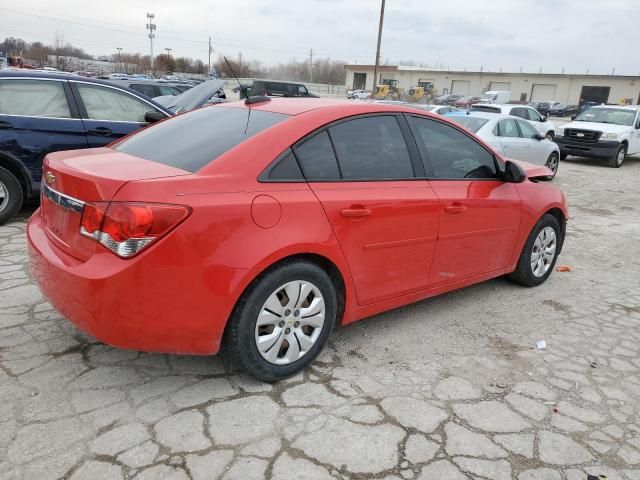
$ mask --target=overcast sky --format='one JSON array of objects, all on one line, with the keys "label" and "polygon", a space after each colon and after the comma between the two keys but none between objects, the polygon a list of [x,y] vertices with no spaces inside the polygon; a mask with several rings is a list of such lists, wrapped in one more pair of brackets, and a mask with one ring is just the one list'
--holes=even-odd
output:
[{"label": "overcast sky", "polygon": [[[125,51],[149,53],[149,41],[145,32],[146,12],[154,12],[156,25],[155,53],[163,53],[165,48],[173,48],[172,55],[198,57],[206,62],[208,35],[212,36],[215,53],[255,60],[268,64],[306,58],[313,47],[316,56],[368,64],[374,62],[380,0],[192,0],[179,2],[175,0],[118,0],[98,1],[76,0],[0,2],[0,36],[17,36],[29,41],[52,42],[57,31],[62,33],[66,40],[92,54],[113,54],[119,46]],[[563,68],[572,73],[601,73],[640,74],[640,63],[638,27],[640,23],[640,0],[387,0],[381,59],[393,63],[405,60],[453,68],[517,71],[522,67],[527,71],[560,72]]]}]

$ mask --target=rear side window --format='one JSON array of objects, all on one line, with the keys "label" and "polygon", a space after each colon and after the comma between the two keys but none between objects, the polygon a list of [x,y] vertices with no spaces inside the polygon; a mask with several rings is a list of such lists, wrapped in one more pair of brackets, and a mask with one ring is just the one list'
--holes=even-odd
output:
[{"label": "rear side window", "polygon": [[339,180],[341,177],[340,173],[330,138],[326,130],[315,135],[300,145],[295,148],[295,153],[298,158],[300,165],[307,180],[314,181]]},{"label": "rear side window", "polygon": [[62,82],[58,81],[26,80],[5,80],[0,82],[0,114],[30,116],[38,117],[71,118],[71,114]]},{"label": "rear side window", "polygon": [[115,150],[131,155],[161,163],[192,172],[197,171],[224,153],[260,132],[288,118],[286,115],[256,110],[215,106],[202,108],[176,117],[143,130],[115,145]]},{"label": "rear side window", "polygon": [[406,179],[415,177],[410,155],[399,125],[395,116],[376,116],[356,119],[337,124],[329,129],[339,163],[343,179],[348,180]]}]

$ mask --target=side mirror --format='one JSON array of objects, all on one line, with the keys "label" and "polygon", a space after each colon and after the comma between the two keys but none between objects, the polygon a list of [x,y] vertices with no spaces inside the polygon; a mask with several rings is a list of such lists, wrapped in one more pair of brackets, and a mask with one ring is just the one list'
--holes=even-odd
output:
[{"label": "side mirror", "polygon": [[145,113],[144,121],[148,123],[152,123],[165,119],[166,117],[164,114],[158,111],[149,111]]},{"label": "side mirror", "polygon": [[640,129],[640,120],[636,125],[635,127],[636,129]]},{"label": "side mirror", "polygon": [[574,121],[576,119],[577,115],[575,115],[575,114],[571,116],[571,120]]},{"label": "side mirror", "polygon": [[546,137],[538,133],[535,138],[540,141],[544,140]]},{"label": "side mirror", "polygon": [[525,181],[526,175],[523,169],[517,164],[508,160],[505,164],[504,180],[509,183],[521,183]]}]

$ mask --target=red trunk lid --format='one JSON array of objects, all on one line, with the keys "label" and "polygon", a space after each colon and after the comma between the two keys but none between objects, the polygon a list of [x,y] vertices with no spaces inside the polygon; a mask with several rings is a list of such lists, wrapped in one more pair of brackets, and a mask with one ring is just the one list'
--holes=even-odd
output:
[{"label": "red trunk lid", "polygon": [[162,178],[187,175],[192,174],[177,168],[117,152],[108,148],[87,150],[79,150],[49,154],[44,160],[41,213],[47,235],[58,247],[70,255],[80,260],[86,260],[95,252],[98,245],[95,241],[80,235],[81,214],[83,203],[90,202],[108,202],[113,198],[119,189],[129,181]]}]

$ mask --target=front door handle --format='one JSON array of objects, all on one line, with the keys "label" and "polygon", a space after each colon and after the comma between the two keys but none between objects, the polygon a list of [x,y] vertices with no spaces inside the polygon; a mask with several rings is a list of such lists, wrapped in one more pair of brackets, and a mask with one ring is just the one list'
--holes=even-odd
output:
[{"label": "front door handle", "polygon": [[13,127],[13,125],[12,124],[8,122],[0,121],[0,129],[12,129]]},{"label": "front door handle", "polygon": [[455,203],[447,206],[446,205],[445,210],[447,213],[455,215],[460,214],[466,211],[467,207],[463,205]]},{"label": "front door handle", "polygon": [[96,127],[98,128],[90,129],[89,128],[88,133],[97,135],[102,136],[108,136],[112,134],[112,130],[108,128],[104,127]]},{"label": "front door handle", "polygon": [[357,208],[351,207],[353,208],[345,209],[341,210],[341,214],[343,217],[356,219],[365,217],[371,215],[371,210],[364,208]]}]

